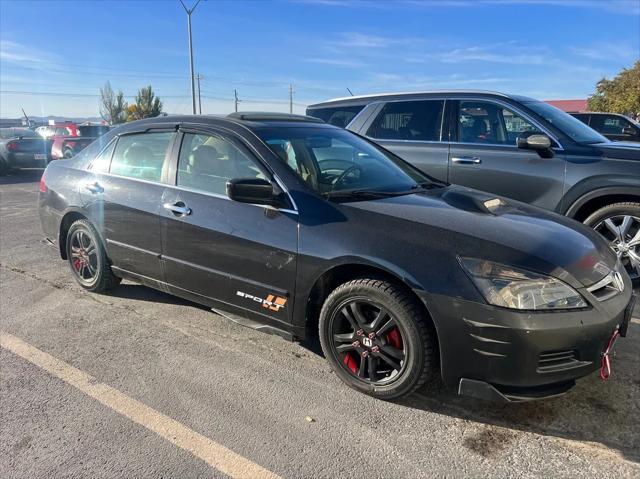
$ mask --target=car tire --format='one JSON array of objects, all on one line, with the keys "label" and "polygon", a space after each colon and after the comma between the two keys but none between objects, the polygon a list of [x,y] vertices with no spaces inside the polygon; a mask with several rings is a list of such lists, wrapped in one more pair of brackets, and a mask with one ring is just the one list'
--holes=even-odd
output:
[{"label": "car tire", "polygon": [[69,148],[64,150],[63,157],[65,159],[69,159],[73,157],[74,155],[73,150]]},{"label": "car tire", "polygon": [[319,322],[319,335],[323,351],[333,370],[347,385],[366,394],[383,399],[392,399],[407,395],[429,382],[434,382],[439,374],[435,333],[423,310],[415,299],[402,288],[388,281],[370,278],[360,278],[345,283],[337,287],[326,299],[321,310]]},{"label": "car tire", "polygon": [[[640,280],[640,236],[640,203],[634,202],[622,202],[605,206],[595,211],[584,220],[584,224],[593,228],[605,237],[625,266],[635,283]],[[622,237],[612,231],[619,227],[626,229],[622,232]]]},{"label": "car tire", "polygon": [[112,270],[102,242],[94,226],[87,219],[81,219],[74,222],[69,228],[66,239],[66,250],[68,262],[75,279],[85,289],[96,293],[106,292],[114,288],[121,282],[121,278],[117,277]]}]

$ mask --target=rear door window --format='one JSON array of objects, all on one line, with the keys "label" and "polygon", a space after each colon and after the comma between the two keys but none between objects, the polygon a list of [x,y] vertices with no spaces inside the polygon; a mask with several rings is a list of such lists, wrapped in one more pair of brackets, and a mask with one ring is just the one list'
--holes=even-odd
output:
[{"label": "rear door window", "polygon": [[440,141],[441,135],[444,100],[421,100],[417,101],[403,101],[386,103],[367,131],[367,136],[375,139],[388,140],[435,141]]},{"label": "rear door window", "polygon": [[157,182],[161,180],[164,161],[169,146],[174,135],[174,132],[148,132],[144,133],[125,135],[119,138],[114,151],[110,169],[110,173],[131,178]]},{"label": "rear door window", "polygon": [[328,108],[321,108],[310,110],[308,110],[307,114],[316,118],[320,118],[327,123],[338,127],[345,128],[364,107],[366,105],[351,105],[353,106],[348,106]]}]

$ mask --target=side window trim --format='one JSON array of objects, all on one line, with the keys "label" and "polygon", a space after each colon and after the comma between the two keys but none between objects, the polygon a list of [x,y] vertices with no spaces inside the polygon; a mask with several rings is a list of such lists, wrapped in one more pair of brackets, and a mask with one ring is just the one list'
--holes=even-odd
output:
[{"label": "side window trim", "polygon": [[[119,136],[116,136],[110,140],[91,161],[87,167],[87,171],[91,171],[94,173],[104,174],[108,174],[110,170],[111,166],[111,162],[113,157]],[[97,172],[93,170],[95,164],[95,160],[100,157],[101,157],[103,153],[107,151],[110,147],[112,149],[108,159],[108,165],[105,171]]]},{"label": "side window trim", "polygon": [[[512,111],[537,128],[551,139],[553,144],[552,149],[563,151],[564,149],[556,136],[551,133],[547,129],[516,106],[493,98],[469,97],[456,97],[451,99],[457,103],[455,119],[454,117],[456,127],[452,129],[457,132],[457,124],[460,106],[460,102],[465,101],[480,101],[494,104]],[[473,145],[499,147],[516,148],[518,147],[515,145],[486,143],[476,143],[460,142],[456,136],[456,141],[451,143],[463,145]]]}]

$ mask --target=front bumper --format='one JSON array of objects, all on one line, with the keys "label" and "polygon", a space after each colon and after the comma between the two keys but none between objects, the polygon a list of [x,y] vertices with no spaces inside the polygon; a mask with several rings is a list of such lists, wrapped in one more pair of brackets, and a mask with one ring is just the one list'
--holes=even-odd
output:
[{"label": "front bumper", "polygon": [[460,393],[489,399],[520,400],[535,399],[562,394],[573,386],[576,379],[591,373],[599,368],[603,352],[613,332],[627,321],[631,314],[632,287],[629,279],[625,276],[625,287],[622,293],[602,302],[592,301],[593,306],[587,309],[572,311],[540,312],[521,312],[451,297],[419,293],[433,317],[439,340],[442,376],[446,384],[457,387]]}]

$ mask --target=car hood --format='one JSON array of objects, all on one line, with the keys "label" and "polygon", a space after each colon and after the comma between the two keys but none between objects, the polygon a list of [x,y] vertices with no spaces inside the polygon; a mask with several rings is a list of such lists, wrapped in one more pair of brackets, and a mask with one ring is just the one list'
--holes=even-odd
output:
[{"label": "car hood", "polygon": [[600,143],[589,145],[596,149],[604,156],[612,158],[632,160],[640,160],[640,143],[628,142],[608,142],[604,143]]},{"label": "car hood", "polygon": [[616,266],[617,258],[602,237],[590,228],[568,218],[522,203],[460,186],[450,186],[426,192],[368,201],[349,203],[350,207],[392,217],[400,221],[398,234],[405,237],[418,235],[421,241],[429,241],[429,233],[438,230],[437,237],[441,237],[444,230],[456,255],[486,259],[554,276],[578,288],[592,285],[608,274]]}]

